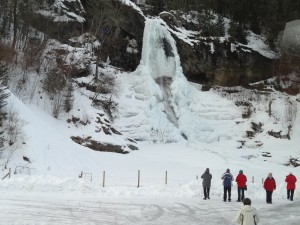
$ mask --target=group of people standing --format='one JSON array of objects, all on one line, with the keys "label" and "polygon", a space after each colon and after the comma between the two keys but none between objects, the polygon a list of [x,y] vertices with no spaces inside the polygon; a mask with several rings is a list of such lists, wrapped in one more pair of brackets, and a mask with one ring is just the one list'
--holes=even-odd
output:
[{"label": "group of people standing", "polygon": [[[223,195],[223,201],[226,202],[226,201],[231,202],[231,189],[233,185],[234,178],[230,171],[230,169],[226,169],[226,172],[220,177],[223,181],[223,186],[224,190]],[[245,198],[245,190],[247,190],[247,178],[245,174],[244,176],[243,170],[240,170],[238,175],[236,176],[235,180],[237,184],[237,188],[238,194],[237,202],[243,202]],[[263,185],[266,192],[266,201],[268,204],[272,204],[272,196],[273,192],[276,188],[276,182],[271,173],[269,173],[267,178],[264,181]],[[204,195],[204,200],[210,199],[210,192],[211,182],[212,176],[208,167],[200,178],[204,179],[202,183]],[[294,192],[296,185],[297,180],[295,176],[290,172],[288,176],[287,175],[285,181],[287,184],[287,199],[293,201],[294,196]]]},{"label": "group of people standing", "polygon": [[[221,176],[221,179],[223,179],[223,185],[224,189],[223,200],[225,203],[228,199],[229,202],[231,202],[231,192],[232,182],[234,181],[234,177],[233,176],[230,172],[230,169],[227,169],[225,173]],[[235,180],[237,183],[238,197],[237,202],[240,202],[244,200],[244,192],[247,188],[246,184],[247,180],[247,177],[243,174],[243,170],[240,170]]]},{"label": "group of people standing", "polygon": [[[243,170],[240,170],[238,175],[236,177],[238,196],[237,202],[243,202],[243,205],[237,214],[235,221],[239,224],[244,225],[256,225],[259,221],[259,217],[255,208],[251,206],[251,200],[245,197],[244,191],[247,190],[247,178],[245,174],[244,176]],[[228,201],[231,202],[231,189],[233,184],[234,178],[232,174],[230,173],[230,169],[226,169],[226,172],[220,177],[223,181],[224,192],[223,197],[224,202]],[[272,175],[270,172],[264,182],[263,186],[266,191],[266,201],[268,204],[272,204],[272,196],[273,192],[276,188],[276,184],[275,180]],[[285,181],[287,184],[287,199],[293,202],[294,192],[296,186],[297,179],[291,172],[286,176]],[[201,177],[203,180],[203,182],[204,200],[210,199],[209,195],[210,191],[212,175],[210,173],[209,168],[207,168]]]}]

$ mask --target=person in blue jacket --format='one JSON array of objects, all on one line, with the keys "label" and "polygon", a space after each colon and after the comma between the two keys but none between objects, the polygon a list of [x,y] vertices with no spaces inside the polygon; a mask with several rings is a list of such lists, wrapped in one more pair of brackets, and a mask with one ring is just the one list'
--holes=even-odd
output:
[{"label": "person in blue jacket", "polygon": [[232,181],[234,180],[233,176],[230,172],[230,169],[227,169],[225,173],[221,176],[221,179],[223,179],[224,192],[223,197],[223,201],[226,202],[227,200],[227,193],[228,195],[228,201],[231,202],[231,193]]}]

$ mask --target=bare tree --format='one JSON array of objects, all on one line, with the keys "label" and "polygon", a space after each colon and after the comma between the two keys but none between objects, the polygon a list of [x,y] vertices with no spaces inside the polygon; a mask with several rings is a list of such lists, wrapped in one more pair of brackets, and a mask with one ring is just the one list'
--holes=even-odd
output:
[{"label": "bare tree", "polygon": [[61,108],[63,104],[63,96],[62,92],[57,93],[54,97],[54,100],[53,98],[51,105],[52,103],[52,115],[54,118],[58,118],[58,117],[61,112]]},{"label": "bare tree", "polygon": [[13,145],[18,139],[20,136],[22,132],[22,128],[24,125],[24,121],[20,119],[19,114],[18,112],[14,110],[12,106],[11,106],[8,112],[7,117],[7,122],[5,126],[7,138],[9,145]]},{"label": "bare tree", "polygon": [[86,10],[91,14],[86,16],[91,20],[89,24],[90,24],[89,30],[91,34],[92,34],[99,39],[101,44],[99,48],[96,49],[96,63],[95,78],[95,82],[97,82],[99,75],[99,69],[98,69],[100,61],[106,61],[108,54],[103,47],[106,45],[111,44],[114,34],[118,29],[118,19],[121,7],[120,2],[116,2],[112,1],[101,1],[97,2],[93,1],[87,1],[87,6],[90,10]]}]

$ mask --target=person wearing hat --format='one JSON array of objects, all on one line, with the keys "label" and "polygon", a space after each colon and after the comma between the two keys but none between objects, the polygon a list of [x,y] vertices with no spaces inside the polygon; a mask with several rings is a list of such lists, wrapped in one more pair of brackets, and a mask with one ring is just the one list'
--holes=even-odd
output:
[{"label": "person wearing hat", "polygon": [[205,200],[210,199],[209,193],[210,193],[211,182],[212,176],[209,171],[209,168],[206,168],[205,172],[203,173],[201,177],[203,180],[202,184],[204,192],[204,197],[203,199]]},{"label": "person wearing hat", "polygon": [[272,175],[272,173],[269,173],[267,178],[265,179],[264,184],[264,188],[266,191],[266,200],[267,204],[272,204],[272,196],[273,192],[276,188],[276,182]]},{"label": "person wearing hat", "polygon": [[226,169],[226,171],[221,177],[221,179],[223,179],[224,192],[223,197],[223,201],[226,202],[227,200],[227,192],[228,194],[228,201],[231,202],[231,191],[232,181],[234,180],[233,176],[230,172],[230,169]]},{"label": "person wearing hat", "polygon": [[251,206],[251,201],[249,198],[245,198],[243,202],[244,205],[241,208],[237,214],[235,220],[238,224],[245,225],[256,225],[259,223],[260,219],[257,212],[255,208]]},{"label": "person wearing hat", "polygon": [[292,173],[291,171],[288,176],[286,176],[285,182],[287,182],[287,199],[290,199],[288,200],[293,201],[294,191],[296,187],[297,178],[296,180],[296,178]]},{"label": "person wearing hat", "polygon": [[235,180],[237,183],[238,189],[237,187],[238,193],[238,197],[237,202],[240,202],[244,200],[244,192],[246,188],[247,177],[243,174],[243,170],[240,170],[238,175],[237,176]]}]

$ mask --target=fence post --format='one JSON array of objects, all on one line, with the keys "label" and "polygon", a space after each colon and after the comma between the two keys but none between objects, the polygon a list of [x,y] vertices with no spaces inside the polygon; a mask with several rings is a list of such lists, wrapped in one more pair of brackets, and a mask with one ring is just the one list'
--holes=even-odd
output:
[{"label": "fence post", "polygon": [[9,177],[11,177],[11,168],[9,168],[9,173],[5,175],[2,179],[3,180],[7,177],[11,178]]},{"label": "fence post", "polygon": [[168,173],[166,170],[165,175],[165,185],[167,185]]},{"label": "fence post", "polygon": [[103,171],[103,187],[105,187],[105,171]]},{"label": "fence post", "polygon": [[252,183],[254,183],[254,176],[252,176]]},{"label": "fence post", "polygon": [[138,184],[137,186],[139,189],[140,185],[140,170],[138,170]]},{"label": "fence post", "polygon": [[262,177],[262,185],[264,183],[264,179]]}]

